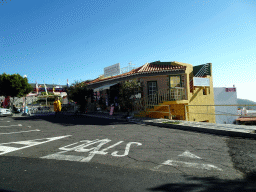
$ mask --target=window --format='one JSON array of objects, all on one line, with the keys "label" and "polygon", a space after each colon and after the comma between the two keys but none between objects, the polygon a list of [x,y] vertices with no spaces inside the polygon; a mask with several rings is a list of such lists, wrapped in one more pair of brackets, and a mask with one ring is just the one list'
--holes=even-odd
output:
[{"label": "window", "polygon": [[152,95],[156,93],[157,91],[157,82],[155,81],[149,81],[148,84],[148,95]]},{"label": "window", "polygon": [[182,87],[181,84],[181,77],[179,76],[170,76],[170,88],[181,87]]},{"label": "window", "polygon": [[180,100],[185,99],[185,90],[183,86],[184,86],[185,81],[184,74],[183,76],[179,75],[171,75],[170,78],[170,100]]},{"label": "window", "polygon": [[203,95],[207,95],[207,91],[205,87],[203,90]]}]

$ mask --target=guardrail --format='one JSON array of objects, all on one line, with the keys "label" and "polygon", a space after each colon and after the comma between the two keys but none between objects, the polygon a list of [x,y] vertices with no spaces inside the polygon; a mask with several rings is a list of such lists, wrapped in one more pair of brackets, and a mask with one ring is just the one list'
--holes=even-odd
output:
[{"label": "guardrail", "polygon": [[241,106],[243,107],[256,106],[256,105],[244,105],[238,104],[240,105],[236,104],[238,105],[185,105],[185,113],[188,114],[188,113],[195,114],[202,114],[215,115],[219,115],[234,116],[244,116],[242,115],[247,116],[244,114],[237,114],[237,115],[225,113],[224,114],[212,113],[201,113],[187,112],[187,110],[188,112],[187,107],[207,107],[207,111],[208,111],[208,107],[212,107],[225,106]]}]

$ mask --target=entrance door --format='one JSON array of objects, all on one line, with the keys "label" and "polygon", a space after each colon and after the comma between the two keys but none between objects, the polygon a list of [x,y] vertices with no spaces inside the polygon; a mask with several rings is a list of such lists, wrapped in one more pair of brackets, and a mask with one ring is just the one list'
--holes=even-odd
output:
[{"label": "entrance door", "polygon": [[148,81],[148,97],[150,102],[154,102],[154,104],[157,100],[157,81]]}]

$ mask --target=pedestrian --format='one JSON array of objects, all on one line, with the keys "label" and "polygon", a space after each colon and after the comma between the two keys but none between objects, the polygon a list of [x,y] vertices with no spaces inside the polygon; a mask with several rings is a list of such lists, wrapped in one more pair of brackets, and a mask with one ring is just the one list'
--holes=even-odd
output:
[{"label": "pedestrian", "polygon": [[3,108],[3,100],[1,100],[1,102],[0,107]]},{"label": "pedestrian", "polygon": [[14,112],[18,112],[18,110],[16,106],[14,104],[13,106],[13,110]]},{"label": "pedestrian", "polygon": [[55,118],[57,114],[58,113],[61,111],[61,103],[58,97],[56,97],[55,100],[54,104]]}]

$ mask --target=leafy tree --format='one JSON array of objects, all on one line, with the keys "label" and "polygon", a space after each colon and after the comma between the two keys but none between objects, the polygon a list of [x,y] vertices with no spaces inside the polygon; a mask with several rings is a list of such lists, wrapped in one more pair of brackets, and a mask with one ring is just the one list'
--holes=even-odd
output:
[{"label": "leafy tree", "polygon": [[122,109],[128,112],[128,114],[129,116],[129,112],[132,111],[132,105],[134,101],[135,97],[135,94],[141,91],[142,89],[141,83],[139,81],[135,80],[131,80],[123,82],[122,82],[120,87],[119,98],[119,103]]},{"label": "leafy tree", "polygon": [[78,104],[79,105],[79,109],[81,112],[85,111],[86,105],[87,107],[88,99],[88,98],[92,96],[93,95],[93,91],[92,89],[88,89],[85,83],[83,82],[79,82],[77,81],[73,84],[68,88],[67,87],[67,92],[68,98],[72,100]]},{"label": "leafy tree", "polygon": [[31,92],[32,92],[33,88],[28,82],[28,79],[25,77],[23,77],[18,74],[13,74],[11,75],[4,73],[1,75],[0,76],[0,95],[7,97],[8,96],[13,97],[14,100],[14,97],[22,97],[26,95]]}]

